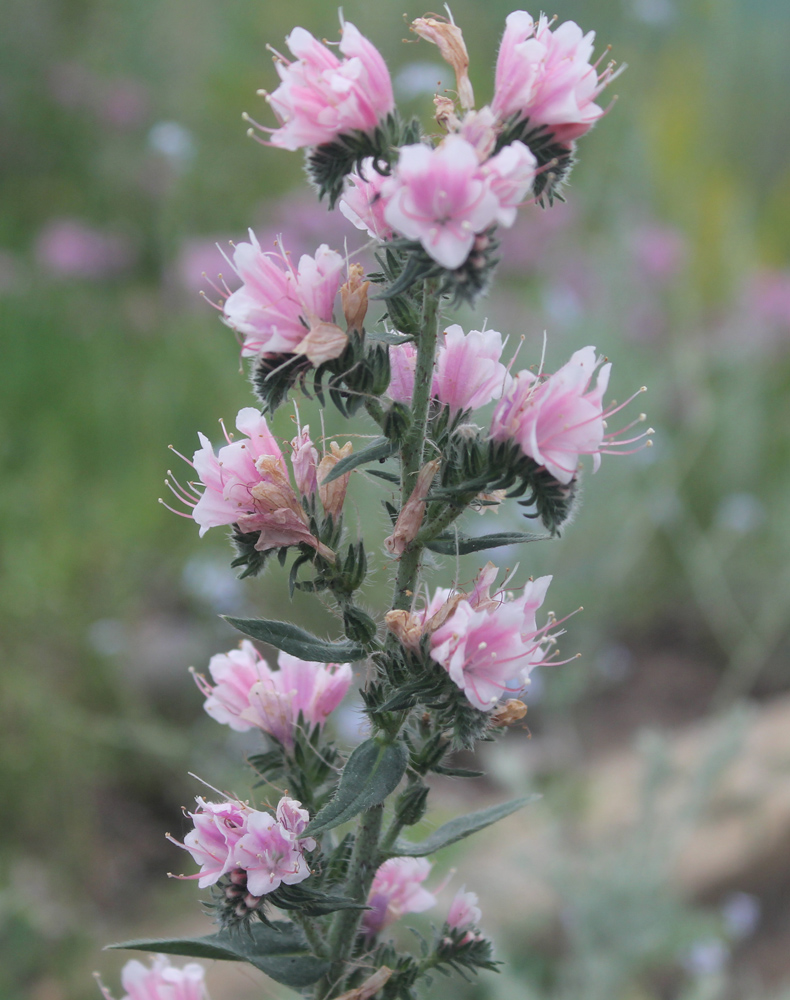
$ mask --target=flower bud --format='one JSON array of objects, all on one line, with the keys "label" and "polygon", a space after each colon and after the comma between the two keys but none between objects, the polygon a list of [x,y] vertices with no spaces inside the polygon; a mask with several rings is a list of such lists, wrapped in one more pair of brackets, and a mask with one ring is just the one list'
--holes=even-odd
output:
[{"label": "flower bud", "polygon": [[350,473],[341,476],[327,484],[323,485],[324,480],[339,461],[349,456],[352,451],[352,444],[348,441],[341,449],[334,440],[330,446],[330,453],[324,455],[318,467],[317,472],[318,489],[320,498],[325,511],[336,522],[342,510],[349,479]]},{"label": "flower bud", "polygon": [[347,282],[341,286],[340,291],[344,315],[349,333],[353,330],[362,331],[368,305],[368,290],[370,282],[362,280],[365,272],[361,264],[354,263],[349,266]]},{"label": "flower bud", "polygon": [[416,652],[419,650],[420,640],[423,633],[423,623],[419,617],[405,610],[391,610],[385,614],[384,619],[387,627],[400,641],[402,645]]},{"label": "flower bud", "polygon": [[343,613],[344,628],[346,636],[353,641],[365,645],[369,643],[375,638],[377,626],[374,620],[366,613],[358,607],[352,606],[345,609]]},{"label": "flower bud", "polygon": [[384,543],[387,550],[390,554],[400,557],[409,543],[414,540],[422,524],[426,506],[426,498],[431,485],[440,465],[440,460],[435,459],[425,465],[419,472],[414,490],[398,516],[392,535],[387,538]]},{"label": "flower bud", "polygon": [[388,439],[397,443],[401,443],[405,438],[411,425],[411,412],[408,406],[401,402],[394,402],[385,415],[383,430],[385,435]]},{"label": "flower bud", "polygon": [[399,796],[395,805],[395,815],[397,820],[405,826],[412,826],[419,822],[426,812],[429,787],[420,782],[413,782]]}]

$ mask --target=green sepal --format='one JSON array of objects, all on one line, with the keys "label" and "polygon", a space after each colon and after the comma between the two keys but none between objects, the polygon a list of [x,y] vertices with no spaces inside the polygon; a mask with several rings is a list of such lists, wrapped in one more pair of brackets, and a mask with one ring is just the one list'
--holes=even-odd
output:
[{"label": "green sepal", "polygon": [[358,451],[337,462],[330,472],[322,481],[322,486],[331,482],[361,465],[374,461],[382,461],[390,457],[396,451],[396,446],[385,437],[378,437],[365,447]]},{"label": "green sepal", "polygon": [[329,968],[329,963],[312,955],[303,932],[293,924],[281,921],[268,924],[255,924],[242,934],[224,931],[198,938],[168,939],[139,939],[105,946],[109,949],[122,949],[179,955],[198,958],[248,962],[278,982],[296,989],[306,987],[317,981]]},{"label": "green sepal", "polygon": [[301,836],[306,837],[320,835],[353,818],[360,813],[384,801],[397,786],[404,774],[409,760],[407,745],[399,741],[386,743],[372,737],[355,748],[345,765],[334,796],[313,819]]},{"label": "green sepal", "polygon": [[340,910],[355,909],[368,909],[366,905],[344,896],[332,894],[308,887],[302,883],[289,886],[282,883],[277,891],[275,905],[283,909],[296,910],[308,916],[323,916]]},{"label": "green sepal", "polygon": [[338,663],[351,662],[365,658],[367,654],[364,648],[356,644],[348,642],[333,643],[322,640],[308,632],[291,623],[261,619],[242,619],[224,615],[220,617],[237,630],[259,641],[267,643],[285,652],[304,660],[328,663]]},{"label": "green sepal", "polygon": [[536,533],[514,532],[503,532],[474,537],[460,533],[446,532],[426,543],[425,547],[434,552],[445,555],[466,554],[477,552],[487,549],[522,543],[550,539],[549,535]]},{"label": "green sepal", "polygon": [[537,793],[515,799],[508,802],[456,818],[442,825],[423,841],[414,843],[399,838],[388,852],[388,856],[427,856],[497,822],[531,802],[541,797]]}]

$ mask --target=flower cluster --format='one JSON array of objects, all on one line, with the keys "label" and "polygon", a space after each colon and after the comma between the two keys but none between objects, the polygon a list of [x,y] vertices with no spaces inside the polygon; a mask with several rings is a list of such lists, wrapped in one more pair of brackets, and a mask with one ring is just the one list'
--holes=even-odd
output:
[{"label": "flower cluster", "polygon": [[464,264],[478,236],[497,224],[511,226],[515,220],[517,207],[530,194],[537,166],[536,158],[522,142],[516,142],[482,164],[476,148],[462,135],[450,134],[435,148],[419,143],[402,147],[391,177],[380,181],[371,169],[352,177],[350,195],[340,200],[341,211],[358,227],[381,239],[393,232],[421,244],[425,252],[445,269],[456,270]]},{"label": "flower cluster", "polygon": [[[314,257],[302,255],[297,268],[293,267],[288,254],[281,249],[279,253],[264,252],[253,232],[249,230],[250,241],[236,244],[233,251],[232,266],[242,282],[241,287],[228,296],[222,308],[224,322],[243,336],[242,355],[249,357],[261,354],[265,357],[293,354],[305,354],[314,364],[343,352],[347,339],[345,333],[333,324],[334,302],[342,281],[344,261],[341,255],[322,243]],[[334,328],[333,346],[328,355],[324,344],[322,353],[317,353],[317,341],[327,340],[327,327]]]},{"label": "flower cluster", "polygon": [[597,64],[591,64],[595,35],[592,31],[585,35],[577,24],[571,21],[560,24],[552,31],[553,22],[542,14],[536,23],[526,11],[514,11],[508,17],[496,64],[495,93],[491,108],[502,122],[514,116],[529,120],[531,126],[545,126],[557,143],[568,145],[588,131],[604,112],[595,102],[600,93],[615,76],[613,64],[607,65],[601,74],[597,72]]},{"label": "flower cluster", "polygon": [[643,414],[617,433],[607,433],[606,418],[617,412],[630,402],[633,396],[623,404],[603,409],[603,396],[608,386],[611,364],[607,363],[600,367],[595,386],[591,388],[592,379],[601,362],[591,345],[574,353],[569,362],[552,375],[543,379],[528,370],[520,370],[494,411],[490,432],[494,441],[516,441],[523,453],[545,468],[560,483],[569,484],[576,475],[580,456],[586,454],[592,455],[594,472],[600,466],[601,454],[619,450],[644,438],[652,429],[632,438],[622,439],[621,434],[645,419]]},{"label": "flower cluster", "polygon": [[[121,982],[126,995],[120,1000],[207,1000],[203,967],[196,963],[189,963],[181,968],[172,965],[165,955],[157,955],[152,958],[150,968],[135,959],[124,964],[121,975]],[[100,984],[101,991],[106,1000],[114,1000],[107,989]]]},{"label": "flower cluster", "polygon": [[[500,397],[512,381],[505,366],[500,361],[504,346],[501,334],[493,330],[464,332],[459,324],[451,324],[440,338],[432,385],[432,396],[440,402],[448,406],[453,414],[463,410],[479,408]],[[410,403],[413,395],[416,360],[416,346],[409,342],[389,348],[392,377],[387,393],[395,402]]]},{"label": "flower cluster", "polygon": [[342,60],[304,28],[296,27],[285,41],[296,59],[293,63],[277,52],[274,64],[282,82],[272,94],[264,94],[281,124],[277,130],[261,127],[262,131],[269,132],[271,145],[291,150],[325,144],[353,131],[371,132],[395,107],[389,72],[379,51],[347,20],[342,26],[342,39],[339,46]]},{"label": "flower cluster", "polygon": [[301,717],[306,727],[322,726],[345,696],[353,678],[351,664],[327,664],[302,660],[284,652],[278,653],[278,670],[271,669],[250,641],[244,640],[238,649],[213,656],[208,664],[214,687],[201,675],[194,674],[197,684],[206,699],[204,706],[206,712],[218,722],[240,732],[257,728],[270,735],[285,747],[293,746],[295,730]]},{"label": "flower cluster", "polygon": [[[209,528],[224,525],[236,525],[241,533],[258,535],[253,547],[259,552],[299,544],[307,545],[328,561],[333,562],[336,554],[312,533],[304,504],[291,485],[284,457],[264,418],[255,408],[247,407],[237,413],[236,428],[246,437],[235,441],[226,433],[227,444],[216,454],[209,440],[200,432],[201,448],[196,451],[190,464],[198,475],[200,483],[189,483],[189,488],[182,487],[174,477],[168,484],[178,499],[193,509],[189,516],[200,526],[201,537]],[[324,486],[323,481],[337,462],[352,452],[350,442],[341,449],[332,441],[330,452],[316,465],[318,454],[309,437],[309,427],[305,427],[292,442],[296,481],[302,497],[309,499],[317,491],[325,512],[336,522],[341,513],[349,475],[341,476]]]},{"label": "flower cluster", "polygon": [[189,814],[195,828],[187,834],[182,843],[167,835],[172,843],[188,851],[201,870],[198,874],[178,878],[197,879],[201,888],[216,884],[222,876],[239,872],[245,873],[234,881],[245,884],[246,891],[254,900],[275,890],[282,884],[291,885],[304,881],[311,874],[303,851],[313,851],[316,845],[314,839],[301,837],[309,822],[309,815],[300,802],[285,796],[279,802],[275,816],[237,801],[214,803],[197,797],[197,811]]}]

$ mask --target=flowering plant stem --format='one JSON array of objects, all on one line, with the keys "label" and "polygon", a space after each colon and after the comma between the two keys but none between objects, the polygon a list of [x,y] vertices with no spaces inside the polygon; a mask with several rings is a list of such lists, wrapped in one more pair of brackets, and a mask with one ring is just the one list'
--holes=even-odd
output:
[{"label": "flowering plant stem", "polygon": [[[379,844],[383,815],[383,805],[377,805],[366,811],[360,819],[345,888],[348,898],[365,902],[379,863]],[[347,974],[346,964],[353,946],[362,911],[358,910],[342,910],[335,914],[329,937],[328,951],[333,960],[330,968],[315,990],[315,1000],[326,1000],[335,990],[342,991],[342,981]]]},{"label": "flowering plant stem", "polygon": [[[417,345],[417,355],[412,402],[412,422],[409,432],[400,452],[402,508],[406,503],[416,485],[416,477],[422,464],[440,318],[440,299],[437,282],[433,280],[426,280],[423,285],[423,297],[421,319],[421,333]],[[406,548],[401,557],[396,577],[393,610],[408,610],[412,606],[418,575],[420,558],[423,546],[415,538]]]}]

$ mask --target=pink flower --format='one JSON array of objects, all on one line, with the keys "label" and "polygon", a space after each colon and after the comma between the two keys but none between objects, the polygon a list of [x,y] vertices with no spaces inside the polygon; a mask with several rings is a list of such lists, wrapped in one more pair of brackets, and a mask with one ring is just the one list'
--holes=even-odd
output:
[{"label": "pink flower", "polygon": [[417,350],[415,345],[412,341],[391,346],[389,350],[391,373],[391,381],[386,393],[393,401],[407,404],[411,403],[413,393],[417,356]]},{"label": "pink flower", "polygon": [[200,492],[198,484],[190,484],[190,491],[180,486],[174,478],[170,486],[177,498],[192,508],[191,516],[200,527],[201,538],[210,527],[235,524],[245,533],[260,533],[254,547],[259,551],[303,543],[309,545],[325,558],[334,561],[334,553],[311,534],[306,514],[290,483],[284,459],[264,417],[255,408],[247,407],[237,413],[236,428],[247,437],[235,441],[226,433],[228,443],[215,454],[212,445],[203,434],[199,434],[201,448],[194,453],[192,464],[204,489]]},{"label": "pink flower", "polygon": [[180,843],[168,834],[167,839],[190,853],[193,859],[201,868],[197,875],[179,877],[189,879],[198,879],[200,889],[214,884],[236,865],[232,855],[240,839],[245,835],[249,819],[254,811],[239,802],[230,801],[221,803],[208,802],[197,796],[198,810],[189,814],[195,827]]},{"label": "pink flower", "polygon": [[384,219],[398,232],[410,239],[419,241],[427,253],[442,266],[451,270],[459,268],[468,257],[476,236],[494,223],[500,207],[498,200],[482,173],[474,147],[459,135],[449,135],[436,149],[420,144],[401,147],[398,164],[393,176],[383,188],[386,200]]},{"label": "pink flower", "polygon": [[[543,644],[547,627],[537,628],[535,614],[543,602],[551,577],[545,576],[527,583],[521,596],[508,600],[503,593],[492,599],[487,597],[488,584],[484,595],[476,594],[480,602],[476,608],[468,599],[461,599],[450,616],[431,636],[431,657],[445,668],[453,681],[466,695],[471,704],[483,712],[493,708],[503,694],[519,690],[527,684],[531,670],[545,658]],[[495,607],[489,606],[499,598]]]},{"label": "pink flower", "polygon": [[[471,408],[478,408],[499,397],[512,381],[505,367],[499,362],[503,349],[501,334],[493,330],[464,333],[459,324],[453,324],[446,329],[440,339],[432,384],[432,395],[440,402],[448,405],[453,412]],[[412,342],[390,347],[391,381],[387,391],[388,396],[397,402],[410,403],[412,399],[416,364],[416,347]]]},{"label": "pink flower", "polygon": [[278,656],[279,670],[272,670],[249,641],[243,640],[240,649],[211,657],[209,669],[216,686],[212,686],[200,675],[194,675],[198,686],[206,698],[204,709],[216,720],[239,732],[258,728],[272,736],[287,748],[293,746],[294,732],[301,712],[304,723],[310,730],[317,725],[322,725],[344,697],[353,678],[351,664],[326,664],[302,660],[281,651]]},{"label": "pink flower", "polygon": [[133,259],[133,254],[127,241],[118,235],[107,233],[89,226],[77,219],[53,219],[43,227],[36,240],[35,253],[38,263],[55,277],[97,280],[119,273],[128,267]]},{"label": "pink flower", "polygon": [[298,883],[309,877],[310,872],[301,849],[291,833],[287,830],[269,813],[253,810],[247,822],[246,834],[235,845],[233,851],[233,867],[242,868],[247,874],[247,889],[252,896],[262,896],[275,890],[283,883],[290,885]]},{"label": "pink flower", "polygon": [[335,297],[342,281],[343,257],[323,243],[314,256],[302,255],[296,271],[285,253],[263,252],[254,234],[250,229],[250,243],[238,243],[234,249],[232,266],[244,284],[229,295],[222,308],[224,322],[244,336],[242,355],[295,353],[313,326],[332,322]]},{"label": "pink flower", "polygon": [[619,406],[603,410],[602,399],[608,385],[611,363],[601,366],[594,388],[590,388],[593,376],[601,361],[596,356],[594,347],[589,346],[574,353],[570,361],[554,374],[542,380],[527,370],[519,372],[510,388],[496,408],[492,419],[491,436],[496,440],[515,439],[525,454],[544,467],[561,483],[569,484],[576,474],[580,455],[592,454],[594,472],[599,468],[601,455],[635,442],[652,433],[652,428],[633,438],[622,440],[618,436],[645,418],[643,414],[621,431],[608,435],[605,425],[606,418],[624,407],[634,396]]},{"label": "pink flower", "polygon": [[478,903],[478,895],[472,892],[468,892],[461,888],[456,894],[450,907],[446,922],[448,926],[457,930],[462,930],[478,926],[482,915]]},{"label": "pink flower", "polygon": [[301,849],[311,851],[316,848],[316,841],[310,837],[300,839],[300,835],[304,832],[310,820],[308,810],[301,808],[301,802],[284,795],[277,806],[276,817],[281,826],[294,837]]},{"label": "pink flower", "polygon": [[[207,1000],[207,994],[204,982],[204,968],[196,963],[189,963],[180,968],[171,965],[169,959],[163,955],[152,956],[150,968],[135,959],[124,964],[121,974],[122,987],[126,992],[122,1000]],[[101,991],[106,1000],[114,1000],[108,990],[100,984]]]},{"label": "pink flower", "polygon": [[490,188],[498,200],[499,206],[496,216],[496,221],[506,227],[511,227],[516,220],[517,208],[531,192],[538,164],[536,159],[528,147],[519,141],[515,141],[503,149],[484,164],[482,172],[488,177]]},{"label": "pink flower", "polygon": [[594,102],[602,90],[616,76],[610,63],[600,75],[591,61],[595,32],[584,35],[578,25],[571,21],[565,22],[552,31],[552,22],[543,14],[536,23],[526,11],[516,11],[508,15],[497,62],[495,92],[491,109],[503,121],[517,114],[536,126],[547,126],[557,142],[567,145],[588,131],[605,112]]},{"label": "pink flower", "polygon": [[358,229],[366,231],[371,237],[383,241],[392,237],[392,230],[386,221],[384,215],[385,200],[382,194],[382,189],[387,179],[375,170],[372,157],[363,161],[359,172],[348,174],[346,190],[338,204],[340,212]]},{"label": "pink flower", "polygon": [[423,912],[436,904],[436,897],[422,886],[432,867],[431,863],[425,858],[397,857],[384,862],[375,874],[367,902],[371,909],[364,912],[362,926],[368,937],[373,937],[386,927],[406,914]]},{"label": "pink flower", "polygon": [[316,470],[318,465],[318,453],[310,437],[309,430],[309,425],[305,425],[291,442],[292,452],[292,464],[297,490],[301,496],[312,496],[317,490]]},{"label": "pink flower", "polygon": [[433,381],[433,395],[455,412],[471,408],[476,409],[501,396],[511,380],[506,368],[499,362],[503,349],[501,334],[493,330],[464,333],[459,324],[453,324],[445,330],[439,346],[436,363],[436,371]]},{"label": "pink flower", "polygon": [[356,130],[370,133],[394,108],[392,85],[386,65],[378,50],[347,20],[342,27],[342,39],[339,46],[343,59],[339,59],[332,50],[318,41],[305,29],[296,26],[285,41],[297,61],[291,62],[278,54],[275,64],[282,83],[267,98],[280,124],[280,128],[263,130],[271,133],[271,145],[290,150],[330,143],[340,136]]}]

